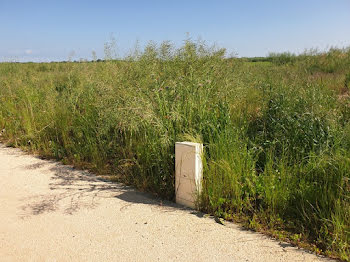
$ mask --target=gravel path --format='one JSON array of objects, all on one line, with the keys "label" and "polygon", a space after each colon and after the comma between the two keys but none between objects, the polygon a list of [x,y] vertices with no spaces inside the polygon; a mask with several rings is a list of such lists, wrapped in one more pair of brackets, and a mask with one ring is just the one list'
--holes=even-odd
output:
[{"label": "gravel path", "polygon": [[247,231],[230,222],[224,226],[217,223],[211,218],[206,218],[202,214],[182,207],[170,202],[163,202],[119,184],[104,181],[87,172],[78,171],[52,161],[41,160],[35,157],[25,154],[19,150],[0,145],[0,261],[329,261],[284,243],[273,240],[261,234]]}]

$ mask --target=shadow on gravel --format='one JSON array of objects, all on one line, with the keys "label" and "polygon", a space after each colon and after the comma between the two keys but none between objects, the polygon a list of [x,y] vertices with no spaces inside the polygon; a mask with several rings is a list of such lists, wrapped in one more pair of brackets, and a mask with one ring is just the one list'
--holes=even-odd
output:
[{"label": "shadow on gravel", "polygon": [[36,163],[24,166],[25,169],[33,170],[42,168],[50,164],[50,163],[54,163],[52,162],[40,162]]},{"label": "shadow on gravel", "polygon": [[41,173],[50,173],[50,178],[49,189],[47,193],[33,196],[22,200],[29,203],[21,207],[22,212],[19,217],[26,218],[33,216],[53,212],[63,212],[64,214],[71,215],[82,209],[92,209],[97,207],[102,199],[108,198],[117,199],[127,203],[120,208],[121,212],[125,207],[135,204],[140,204],[151,205],[152,207],[161,208],[165,212],[178,209],[187,209],[169,201],[163,201],[150,194],[137,191],[131,187],[104,179],[97,176],[86,171],[77,170],[69,166],[65,166],[53,161],[46,161],[38,159],[38,162],[22,167],[27,170],[41,169]]}]

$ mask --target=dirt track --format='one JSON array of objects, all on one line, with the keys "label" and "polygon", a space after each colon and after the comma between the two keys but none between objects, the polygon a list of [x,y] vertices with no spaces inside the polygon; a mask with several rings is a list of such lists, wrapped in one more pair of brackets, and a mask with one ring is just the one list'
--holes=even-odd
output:
[{"label": "dirt track", "polygon": [[122,185],[103,181],[88,173],[76,170],[51,161],[46,161],[24,154],[19,149],[6,148],[0,145],[0,261],[202,261],[329,261],[286,244],[268,238],[260,234],[244,230],[238,226],[230,223],[225,226],[221,225],[197,212],[186,209],[169,202],[162,202],[149,196]]}]

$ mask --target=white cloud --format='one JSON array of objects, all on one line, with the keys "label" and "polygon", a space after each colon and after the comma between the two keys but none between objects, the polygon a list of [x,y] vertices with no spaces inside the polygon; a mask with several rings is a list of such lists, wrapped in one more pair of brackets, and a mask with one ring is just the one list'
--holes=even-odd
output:
[{"label": "white cloud", "polygon": [[26,49],[25,52],[26,55],[28,55],[32,54],[33,50],[29,49]]}]

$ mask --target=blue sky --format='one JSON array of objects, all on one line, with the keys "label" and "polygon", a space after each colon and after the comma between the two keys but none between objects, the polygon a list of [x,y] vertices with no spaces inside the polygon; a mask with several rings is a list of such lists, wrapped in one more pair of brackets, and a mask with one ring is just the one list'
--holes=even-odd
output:
[{"label": "blue sky", "polygon": [[213,1],[181,0],[144,0],[113,1],[101,0],[97,1],[65,0],[56,1],[50,0],[0,0],[0,61],[42,61],[65,60],[74,53],[73,59],[85,58],[90,60],[92,51],[96,51],[98,57],[103,57],[103,47],[113,33],[118,46],[117,51],[120,56],[132,49],[137,39],[143,45],[152,40],[158,42],[169,40],[180,46],[188,31],[193,39],[201,38],[209,43],[227,48],[228,53],[235,53],[239,56],[264,56],[271,52],[280,52],[284,51],[301,52],[306,49],[317,48],[323,50],[331,46],[350,46],[350,0],[252,0],[231,1],[217,0]]}]

